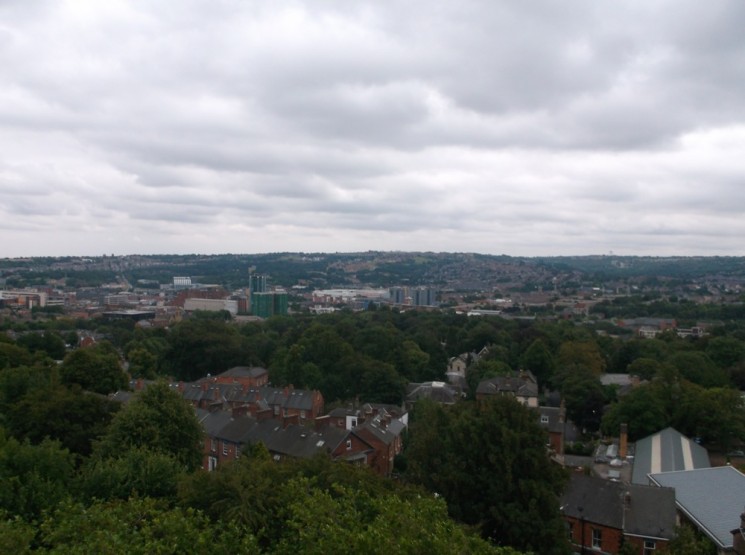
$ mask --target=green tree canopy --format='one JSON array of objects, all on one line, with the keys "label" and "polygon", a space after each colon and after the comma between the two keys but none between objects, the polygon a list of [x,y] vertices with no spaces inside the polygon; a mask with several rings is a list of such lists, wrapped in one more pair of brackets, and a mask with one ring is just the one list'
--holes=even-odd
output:
[{"label": "green tree canopy", "polygon": [[74,474],[74,457],[65,449],[61,448],[58,442],[44,440],[38,445],[32,445],[28,441],[20,442],[13,438],[7,438],[0,429],[0,510],[29,521],[39,518],[44,511],[52,509],[60,502],[69,498],[71,484]]},{"label": "green tree canopy", "polygon": [[181,396],[179,392],[172,390],[166,382],[156,382],[140,392],[115,415],[105,435],[97,446],[96,453],[104,458],[116,458],[126,451],[133,448],[144,448],[157,453],[164,453],[172,456],[189,470],[199,468],[201,461],[201,444],[203,432],[193,409]]},{"label": "green tree canopy", "polygon": [[168,347],[162,352],[158,367],[165,372],[183,381],[193,381],[210,373],[216,374],[238,365],[252,364],[255,358],[245,349],[243,337],[236,328],[222,320],[197,318],[184,321],[175,326],[167,337]]},{"label": "green tree canopy", "polygon": [[95,346],[77,349],[66,356],[60,368],[60,375],[62,383],[66,385],[76,384],[84,389],[98,393],[107,394],[127,387],[128,379],[122,368],[119,358],[109,345],[103,343]]},{"label": "green tree canopy", "polygon": [[517,549],[547,554],[567,552],[566,534],[559,514],[558,499],[566,481],[562,469],[550,462],[547,453],[545,432],[540,428],[535,412],[510,397],[505,396],[478,403],[465,401],[449,408],[421,401],[416,408],[410,434],[410,444],[406,451],[408,463],[407,476],[445,498],[450,513],[456,520],[480,527],[483,536],[498,545],[508,545]]},{"label": "green tree canopy", "polygon": [[30,391],[10,407],[7,413],[7,425],[11,433],[18,438],[26,438],[36,444],[46,437],[57,440],[66,448],[78,455],[87,456],[91,453],[92,443],[103,435],[114,414],[119,408],[119,404],[102,396],[83,391],[77,386],[70,388],[61,386],[37,388]]},{"label": "green tree canopy", "polygon": [[256,537],[263,552],[276,554],[349,552],[377,554],[400,553],[420,554],[479,553],[501,555],[513,555],[513,550],[494,548],[470,531],[450,519],[444,503],[425,491],[385,479],[372,473],[368,469],[331,461],[326,456],[307,460],[289,460],[277,465],[260,443],[237,460],[221,466],[214,472],[193,474],[184,481],[180,490],[181,504],[201,510],[216,521],[233,523]]},{"label": "green tree canopy", "polygon": [[97,502],[90,506],[72,502],[64,505],[44,519],[40,527],[38,541],[49,553],[64,554],[86,554],[95,553],[149,555],[154,553],[169,554],[230,555],[236,553],[259,553],[255,538],[229,523],[213,523],[198,511],[176,507],[172,509],[162,502],[149,498],[134,498],[126,501]]}]

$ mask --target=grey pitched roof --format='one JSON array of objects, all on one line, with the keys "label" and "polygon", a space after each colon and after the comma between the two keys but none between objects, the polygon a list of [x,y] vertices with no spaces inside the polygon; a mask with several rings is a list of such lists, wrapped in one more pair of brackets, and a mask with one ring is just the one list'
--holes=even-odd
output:
[{"label": "grey pitched roof", "polygon": [[634,463],[632,475],[632,483],[639,484],[649,484],[647,474],[654,473],[687,470],[711,467],[707,450],[672,428],[667,428],[659,432],[636,442]]},{"label": "grey pitched roof", "polygon": [[732,466],[704,468],[685,471],[657,473],[651,476],[653,482],[662,486],[675,488],[676,504],[681,511],[722,549],[732,548],[733,542],[732,530],[740,526],[740,517],[745,499],[745,476]]},{"label": "grey pitched roof", "polygon": [[230,412],[220,411],[211,412],[203,409],[196,409],[197,416],[206,434],[211,437],[216,437],[226,424],[230,422],[232,418],[232,414]]},{"label": "grey pitched roof", "polygon": [[215,435],[216,438],[238,444],[244,444],[249,442],[251,435],[251,431],[257,423],[256,419],[249,416],[239,416],[239,417],[229,419],[222,428]]},{"label": "grey pitched roof", "polygon": [[672,539],[676,523],[675,498],[675,490],[671,488],[660,488],[642,485],[628,484],[627,489],[625,525],[625,533],[638,536],[664,538]]},{"label": "grey pitched roof", "polygon": [[561,498],[562,511],[565,515],[613,528],[623,529],[623,515],[620,492],[618,487],[620,483],[579,474],[573,473],[568,486]]},{"label": "grey pitched roof", "polygon": [[517,396],[526,397],[538,397],[538,386],[534,376],[528,371],[509,376],[499,376],[482,380],[478,385],[476,392],[478,394],[494,395],[501,393],[512,393]]},{"label": "grey pitched roof", "polygon": [[258,424],[263,425],[252,428],[252,444],[259,440],[263,442],[269,451],[273,453],[296,458],[310,458],[319,453],[329,453],[348,435],[349,431],[330,426],[322,431],[316,431],[300,425],[290,425],[285,428],[277,425],[277,421],[268,420]]},{"label": "grey pitched roof", "polygon": [[276,388],[265,386],[259,389],[259,392],[270,406],[279,405],[285,408],[299,409],[304,410],[312,410],[313,406],[313,391],[296,389]]},{"label": "grey pitched roof", "polygon": [[673,538],[676,521],[675,498],[674,489],[629,484],[573,473],[568,486],[561,499],[562,511],[566,515],[589,522],[621,530],[626,534],[651,538]]},{"label": "grey pitched roof", "polygon": [[359,416],[360,412],[360,409],[355,409],[351,407],[337,407],[329,412],[328,415],[333,418],[344,418],[347,416]]},{"label": "grey pitched roof", "polygon": [[268,373],[267,369],[260,367],[256,367],[236,366],[225,371],[220,374],[219,373],[219,377],[234,377],[238,378],[249,377],[256,378]]},{"label": "grey pitched roof", "polygon": [[406,397],[408,401],[412,402],[422,398],[428,398],[440,403],[447,404],[454,404],[460,397],[460,392],[450,385],[444,382],[436,381],[431,382],[417,383],[408,383]]}]

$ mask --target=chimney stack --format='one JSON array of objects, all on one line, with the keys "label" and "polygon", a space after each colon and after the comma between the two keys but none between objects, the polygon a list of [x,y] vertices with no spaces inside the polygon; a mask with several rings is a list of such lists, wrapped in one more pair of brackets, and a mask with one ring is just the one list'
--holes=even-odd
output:
[{"label": "chimney stack", "polygon": [[627,455],[628,447],[628,436],[627,438],[628,427],[627,423],[622,423],[620,429],[619,452],[619,456],[621,459],[625,459]]},{"label": "chimney stack", "polygon": [[732,530],[733,538],[733,544],[734,552],[738,555],[745,555],[745,511],[740,516],[740,524],[739,528]]}]

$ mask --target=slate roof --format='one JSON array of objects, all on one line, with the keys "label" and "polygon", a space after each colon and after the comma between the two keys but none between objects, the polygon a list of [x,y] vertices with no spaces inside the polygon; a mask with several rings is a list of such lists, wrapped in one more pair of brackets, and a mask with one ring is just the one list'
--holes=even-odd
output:
[{"label": "slate roof", "polygon": [[621,530],[626,534],[651,538],[669,539],[673,537],[676,523],[675,494],[673,489],[622,483],[576,473],[572,473],[568,487],[561,498],[562,511],[565,515],[600,525]]},{"label": "slate roof", "polygon": [[647,474],[654,473],[699,469],[711,467],[708,453],[705,448],[697,444],[673,428],[667,428],[659,432],[636,442],[634,464],[632,474],[632,483],[639,484],[649,484]]},{"label": "slate roof", "polygon": [[265,386],[257,390],[270,406],[279,405],[285,408],[289,409],[312,410],[313,406],[313,394],[311,391],[295,389],[276,388]]},{"label": "slate roof", "polygon": [[390,445],[401,433],[406,426],[404,423],[397,419],[391,419],[389,423],[384,426],[381,420],[385,416],[378,414],[372,420],[367,420],[354,429],[355,433],[363,433],[367,431],[374,437],[386,445]]},{"label": "slate roof", "polygon": [[217,377],[224,377],[247,378],[245,377],[256,378],[262,376],[269,372],[264,368],[258,367],[236,366],[221,373]]},{"label": "slate roof", "polygon": [[651,476],[652,481],[661,486],[675,488],[677,506],[683,513],[722,549],[731,549],[733,544],[732,530],[740,526],[740,517],[745,501],[745,476],[733,467],[724,465],[723,467],[703,468],[685,471],[657,473]]},{"label": "slate roof", "polygon": [[511,393],[517,396],[524,397],[538,397],[538,386],[535,378],[530,371],[523,371],[518,374],[507,376],[499,376],[483,380],[477,386],[476,394],[493,395],[504,393]]},{"label": "slate roof", "polygon": [[229,402],[233,404],[255,404],[262,410],[274,405],[278,405],[286,409],[312,410],[314,393],[308,390],[277,388],[267,386],[247,389],[239,383],[233,384],[210,383],[205,389],[202,383],[186,383],[182,393],[183,398],[195,404],[202,400],[206,400],[211,403],[218,403]]},{"label": "slate roof", "polygon": [[231,413],[222,411],[210,412],[197,408],[197,415],[207,435],[215,439],[241,445],[251,445],[262,442],[272,454],[297,458],[310,458],[319,453],[327,454],[334,450],[348,435],[348,430],[331,427],[318,432],[304,426],[293,424],[283,427],[279,420],[271,419],[259,421],[249,416],[232,417]]},{"label": "slate roof", "polygon": [[408,402],[413,402],[422,398],[429,398],[436,402],[444,404],[454,404],[461,396],[460,392],[452,386],[444,382],[436,381],[431,382],[417,383],[410,383],[407,387],[406,398]]},{"label": "slate roof", "polygon": [[256,443],[261,440],[271,453],[298,458],[310,458],[319,453],[330,453],[348,434],[347,430],[331,427],[326,428],[322,431],[316,431],[300,425],[290,425],[283,429],[277,420],[267,420],[258,423],[251,429],[249,443]]},{"label": "slate roof", "polygon": [[211,412],[203,409],[196,409],[197,417],[206,434],[211,437],[215,437],[225,425],[232,420],[232,415],[230,412],[220,411]]}]

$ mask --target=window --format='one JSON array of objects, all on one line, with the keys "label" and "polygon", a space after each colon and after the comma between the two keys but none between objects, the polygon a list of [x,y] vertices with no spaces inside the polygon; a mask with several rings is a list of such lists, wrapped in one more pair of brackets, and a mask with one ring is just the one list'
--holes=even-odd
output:
[{"label": "window", "polygon": [[573,540],[573,535],[574,523],[570,522],[566,522],[566,525],[568,537],[569,541],[572,542]]},{"label": "window", "polygon": [[217,458],[213,456],[209,456],[211,457],[208,457],[208,470],[210,471],[214,471],[217,467]]},{"label": "window", "polygon": [[602,549],[602,530],[593,527],[592,532],[592,548]]},{"label": "window", "polygon": [[240,457],[241,451],[241,450],[240,446],[236,446],[235,451],[235,457],[236,459]]},{"label": "window", "polygon": [[644,555],[653,555],[653,553],[656,548],[656,542],[652,540],[645,540],[644,543]]},{"label": "window", "polygon": [[544,424],[548,424],[549,422],[549,417],[546,415],[541,415],[541,423]]},{"label": "window", "polygon": [[222,444],[222,454],[225,456],[229,455],[228,454],[228,443],[225,441],[223,441]]},{"label": "window", "polygon": [[274,415],[279,415],[280,410],[280,406],[278,405],[274,405]]},{"label": "window", "polygon": [[301,419],[305,419],[306,417],[306,410],[301,410],[300,413],[300,417]]},{"label": "window", "polygon": [[217,450],[217,441],[213,438],[211,438],[210,443],[210,448],[211,452],[216,452]]},{"label": "window", "polygon": [[346,448],[347,450],[351,450],[352,448],[352,441],[353,440],[350,439],[346,440]]}]

